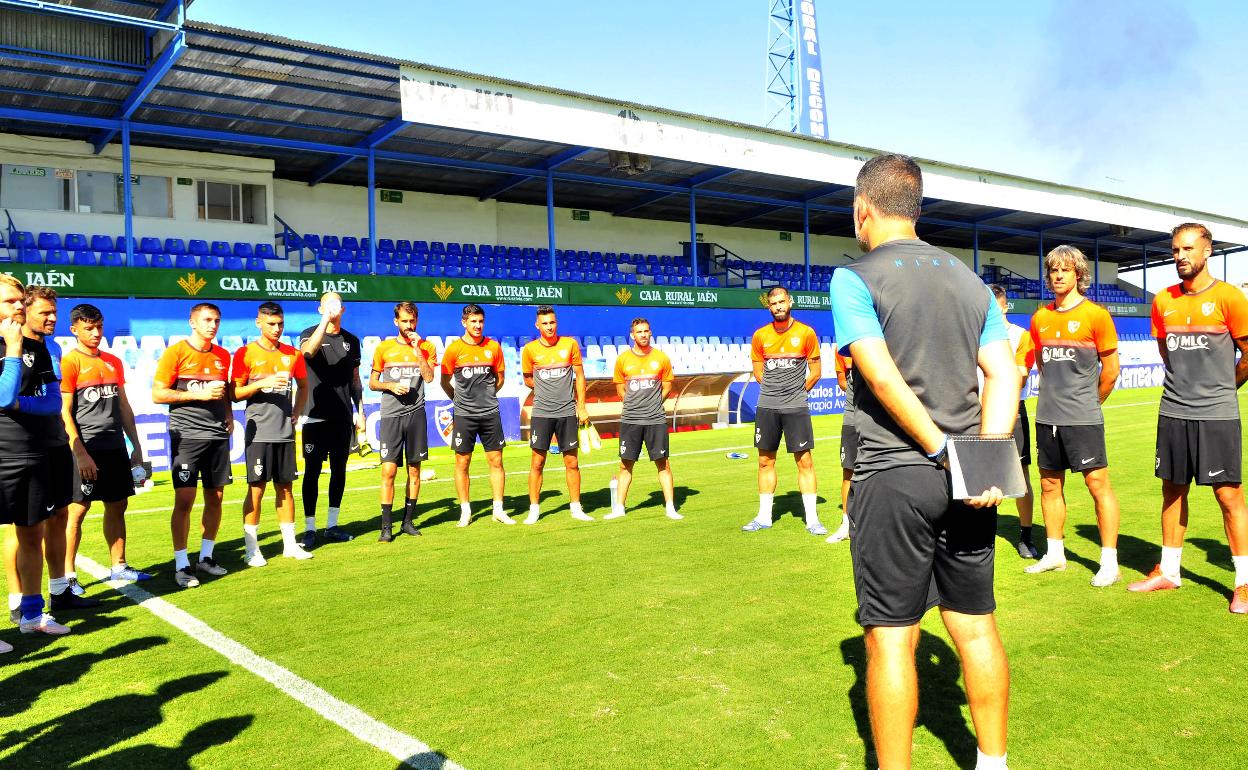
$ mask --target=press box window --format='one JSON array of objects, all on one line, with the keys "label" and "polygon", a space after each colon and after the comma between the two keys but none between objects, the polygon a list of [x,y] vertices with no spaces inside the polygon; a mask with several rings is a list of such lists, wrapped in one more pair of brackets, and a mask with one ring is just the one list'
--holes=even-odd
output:
[{"label": "press box window", "polygon": [[72,171],[64,171],[51,167],[38,167],[7,164],[0,164],[0,207],[7,208],[64,211],[72,211]]},{"label": "press box window", "polygon": [[213,182],[200,180],[197,184],[197,202],[198,218],[202,220],[263,224],[267,224],[266,199],[266,187],[259,185]]},{"label": "press box window", "polygon": [[[82,213],[124,214],[124,176],[112,173],[79,171],[77,175],[78,211]],[[168,218],[172,217],[171,194],[171,180],[165,176],[131,175],[131,191],[134,215],[138,216]]]}]

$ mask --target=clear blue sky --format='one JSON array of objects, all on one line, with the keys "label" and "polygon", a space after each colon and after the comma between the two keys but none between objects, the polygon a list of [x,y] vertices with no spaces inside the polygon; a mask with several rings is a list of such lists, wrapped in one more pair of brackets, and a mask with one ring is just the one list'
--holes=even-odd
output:
[{"label": "clear blue sky", "polygon": [[[1068,0],[857,3],[817,0],[831,139],[1248,219],[1248,85],[1248,4],[1219,0],[1132,0]],[[624,4],[537,0],[475,0],[471,2],[376,0],[196,0],[190,18],[454,68],[757,124],[766,120],[763,95],[767,0],[632,0]]]}]

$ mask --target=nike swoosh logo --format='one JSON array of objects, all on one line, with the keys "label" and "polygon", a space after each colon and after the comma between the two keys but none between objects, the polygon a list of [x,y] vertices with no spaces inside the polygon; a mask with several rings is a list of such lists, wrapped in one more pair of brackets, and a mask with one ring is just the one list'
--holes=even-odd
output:
[{"label": "nike swoosh logo", "polygon": [[808,442],[802,442],[800,443],[799,444],[799,448],[806,446],[807,443],[810,443]]},{"label": "nike swoosh logo", "polygon": [[1081,460],[1081,464],[1087,464],[1091,462],[1097,458],[1093,457],[1091,458],[1085,458]]},{"label": "nike swoosh logo", "polygon": [[1047,331],[1050,327],[1048,326],[1043,326],[1038,330],[1041,332]]},{"label": "nike swoosh logo", "polygon": [[1163,313],[1163,317],[1166,317],[1178,311],[1174,310],[1168,310],[1170,311],[1166,311]]},{"label": "nike swoosh logo", "polygon": [[[1211,477],[1217,476],[1225,471],[1225,469],[1220,469],[1222,470],[1208,472],[1208,476]],[[51,510],[50,507],[49,510]]]},{"label": "nike swoosh logo", "polygon": [[[55,507],[55,505],[50,505],[52,506],[46,506],[46,511],[53,511]],[[1214,474],[1209,474],[1212,475]]]}]

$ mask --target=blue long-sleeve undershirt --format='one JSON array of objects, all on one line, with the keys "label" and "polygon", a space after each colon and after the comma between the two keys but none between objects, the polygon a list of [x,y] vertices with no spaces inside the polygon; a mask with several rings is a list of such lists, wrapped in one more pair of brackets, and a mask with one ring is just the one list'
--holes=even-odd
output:
[{"label": "blue long-sleeve undershirt", "polygon": [[19,410],[28,414],[43,416],[49,416],[60,412],[62,403],[61,395],[58,389],[45,388],[45,393],[35,396],[21,396],[17,398]]},{"label": "blue long-sleeve undershirt", "polygon": [[0,404],[11,405],[16,401],[20,387],[22,364],[20,357],[10,356],[4,358],[4,364],[3,369],[0,373]]}]

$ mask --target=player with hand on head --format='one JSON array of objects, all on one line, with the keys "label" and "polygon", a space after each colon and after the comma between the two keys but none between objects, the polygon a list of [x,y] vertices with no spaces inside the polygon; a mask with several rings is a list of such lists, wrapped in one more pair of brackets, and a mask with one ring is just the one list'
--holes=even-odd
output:
[{"label": "player with hand on head", "polygon": [[[181,588],[194,588],[200,585],[196,573],[218,577],[227,573],[213,558],[216,537],[219,530],[224,487],[232,482],[229,441],[233,428],[229,381],[230,355],[225,349],[213,343],[219,329],[221,318],[219,307],[210,303],[198,303],[191,308],[189,322],[192,336],[167,348],[160,358],[154,378],[152,396],[153,403],[169,405],[169,434],[172,482],[175,496],[171,525],[175,565],[175,582]],[[196,501],[196,485],[202,479],[204,494],[201,549],[195,569],[190,566],[187,551],[191,511]]]},{"label": "player with hand on head", "polygon": [[321,317],[319,323],[302,331],[297,344],[306,362],[308,387],[307,411],[302,428],[304,467],[301,489],[305,524],[302,544],[306,551],[315,545],[316,513],[322,467],[327,458],[329,462],[328,503],[325,536],[330,542],[347,542],[353,537],[338,524],[345,486],[348,455],[357,432],[364,431],[363,392],[359,369],[363,355],[359,339],[341,326],[344,310],[341,296],[333,291],[321,296],[318,311]]},{"label": "player with hand on head", "polygon": [[1093,277],[1085,256],[1076,248],[1063,245],[1051,250],[1045,259],[1046,280],[1056,296],[1054,302],[1038,309],[1031,319],[1030,331],[1041,376],[1036,422],[1038,456],[1041,480],[1041,504],[1048,546],[1044,557],[1024,570],[1031,574],[1065,569],[1064,528],[1066,513],[1064,486],[1066,470],[1082,473],[1094,504],[1102,544],[1100,566],[1091,583],[1094,587],[1107,587],[1121,579],[1116,555],[1120,506],[1110,484],[1103,417],[1100,406],[1114,390],[1119,372],[1117,334],[1109,313],[1083,296]]},{"label": "player with hand on head", "polygon": [[679,520],[684,518],[676,509],[674,495],[674,479],[670,462],[670,451],[664,403],[672,387],[673,372],[670,360],[664,352],[652,346],[651,326],[647,319],[638,317],[632,320],[630,335],[633,343],[630,349],[619,353],[614,370],[613,380],[622,403],[619,442],[620,467],[615,480],[611,511],[602,518],[606,520],[625,517],[628,493],[632,482],[634,463],[639,459],[643,445],[647,450],[649,459],[655,463],[665,505],[665,515],[670,519]]},{"label": "player with hand on head", "polygon": [[[295,424],[303,411],[308,395],[305,359],[297,349],[281,341],[284,325],[284,310],[275,302],[265,302],[258,307],[256,323],[262,336],[239,349],[234,355],[231,376],[233,387],[232,399],[236,402],[246,401],[244,438],[248,493],[243,502],[244,560],[249,567],[261,567],[268,564],[258,545],[258,526],[267,482],[273,481],[276,514],[283,543],[283,557],[302,560],[314,557],[295,538],[293,482],[297,474],[295,451]],[[292,385],[296,391],[292,401]]]},{"label": "player with hand on head", "polygon": [[[98,500],[103,506],[102,530],[111,556],[110,580],[133,582],[150,579],[151,575],[128,566],[126,555],[126,510],[136,482],[144,479],[143,456],[133,411],[126,396],[124,364],[119,358],[101,349],[104,318],[97,306],[81,303],[71,309],[70,328],[76,340],[76,347],[65,356],[62,365],[62,416],[74,456],[77,477],[69,510],[65,564],[67,574],[72,573],[81,538],[82,523],[93,502]],[[132,448],[127,452],[127,437]]]},{"label": "player with hand on head", "polygon": [[579,345],[575,339],[559,335],[555,309],[547,304],[537,307],[536,327],[540,337],[525,345],[521,353],[521,365],[525,385],[533,391],[533,405],[530,421],[530,446],[532,453],[529,481],[530,510],[524,524],[536,524],[540,517],[540,499],[546,459],[553,438],[557,438],[564,465],[570,500],[571,518],[582,521],[594,521],[583,510],[580,497],[581,481],[578,457],[578,426],[589,422],[585,404],[586,379]]},{"label": "player with hand on head", "polygon": [[1210,486],[1222,514],[1234,571],[1234,585],[1229,612],[1248,615],[1248,514],[1242,488],[1242,438],[1237,391],[1248,379],[1248,300],[1236,287],[1213,278],[1208,269],[1213,239],[1207,227],[1197,223],[1183,223],[1172,230],[1172,254],[1180,282],[1154,296],[1151,328],[1166,367],[1157,428],[1155,475],[1162,480],[1162,538],[1161,561],[1148,577],[1129,586],[1130,591],[1144,592],[1179,588],[1182,547],[1188,521],[1188,496],[1193,478],[1198,486]]},{"label": "player with hand on head", "polygon": [[501,456],[505,441],[497,394],[504,384],[505,363],[499,342],[484,336],[484,311],[479,305],[469,304],[464,307],[461,316],[464,334],[449,344],[444,353],[440,383],[444,393],[453,394],[454,416],[452,448],[455,453],[455,485],[460,507],[459,527],[466,527],[471,521],[469,469],[475,444],[480,437],[489,467],[490,484],[493,498],[492,519],[509,526],[516,523],[503,509],[505,477]]},{"label": "player with hand on head", "polygon": [[1018,554],[1023,558],[1032,559],[1040,558],[1032,539],[1034,496],[1030,479],[1031,451],[1030,428],[1025,399],[1027,377],[1035,363],[1035,348],[1029,330],[1009,322],[1007,314],[1009,309],[1008,294],[1002,286],[992,284],[991,289],[1006,322],[1009,339],[1022,380],[1023,386],[1020,390],[1019,410],[1013,433],[1022,468],[1025,492],[1023,496],[1015,499],[1020,525],[1020,536],[1017,545]]},{"label": "player with hand on head", "polygon": [[817,481],[813,458],[814,435],[807,402],[807,393],[821,377],[821,364],[818,338],[813,329],[792,317],[792,298],[783,286],[774,286],[767,293],[768,308],[773,321],[755,332],[752,340],[751,355],[754,379],[759,382],[759,396],[756,413],[755,446],[758,451],[759,510],[755,518],[741,528],[752,533],[772,527],[772,508],[777,481],[775,463],[781,436],[795,460],[807,531],[812,535],[823,536],[829,534],[817,515]]},{"label": "player with hand on head", "polygon": [[395,336],[382,342],[375,350],[369,382],[370,391],[381,392],[381,417],[379,429],[381,465],[380,503],[381,515],[379,542],[392,543],[392,510],[398,465],[406,460],[405,504],[401,532],[411,536],[421,536],[413,520],[421,486],[421,463],[428,459],[427,421],[424,386],[433,380],[437,359],[435,346],[417,333],[418,307],[412,302],[399,302],[394,309]]}]

